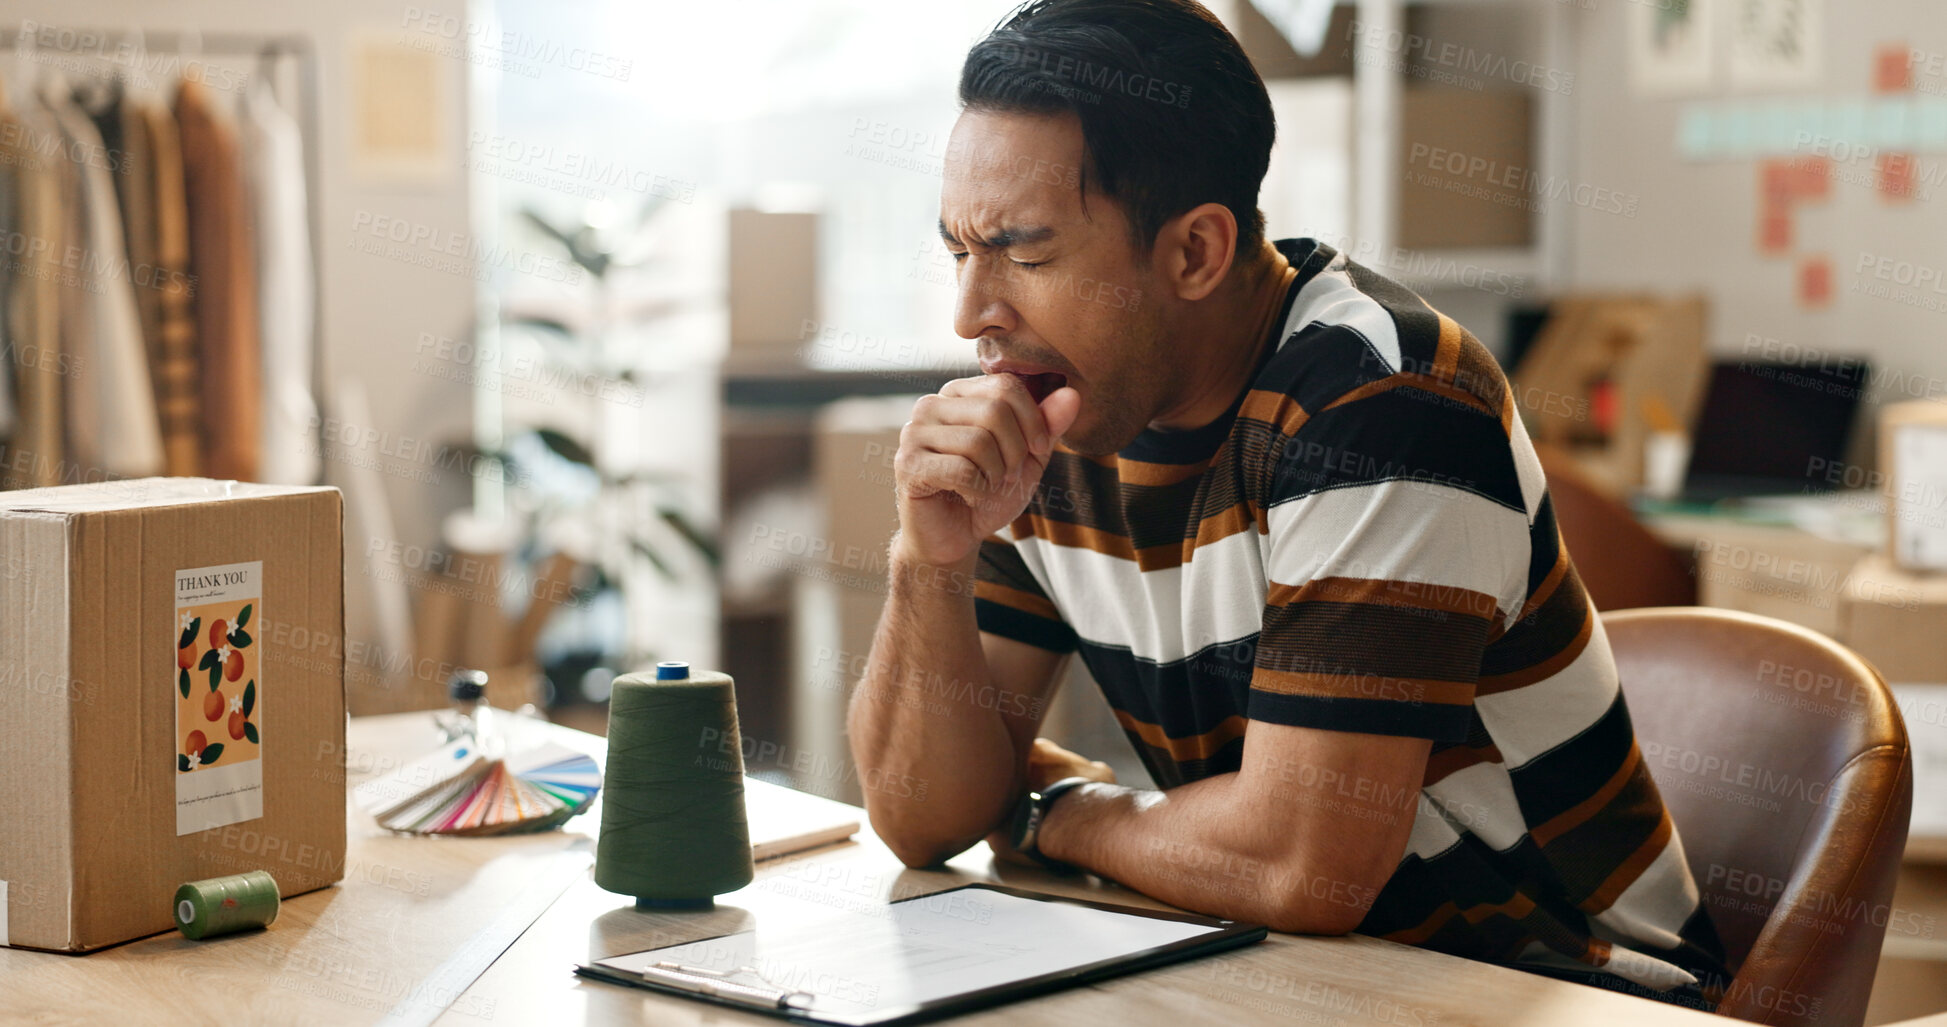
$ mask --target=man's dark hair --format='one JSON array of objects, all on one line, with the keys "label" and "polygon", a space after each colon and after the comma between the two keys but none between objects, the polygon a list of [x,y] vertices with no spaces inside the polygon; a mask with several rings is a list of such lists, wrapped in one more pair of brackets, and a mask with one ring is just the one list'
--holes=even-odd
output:
[{"label": "man's dark hair", "polygon": [[1138,250],[1146,255],[1165,221],[1206,201],[1224,204],[1237,220],[1239,253],[1263,239],[1264,221],[1256,203],[1275,133],[1274,116],[1264,83],[1235,39],[1211,13],[1193,0],[1031,0],[970,49],[961,74],[959,97],[965,110],[1053,115],[1072,112],[1079,117],[1086,152],[1082,182],[1119,201],[1129,214]]}]

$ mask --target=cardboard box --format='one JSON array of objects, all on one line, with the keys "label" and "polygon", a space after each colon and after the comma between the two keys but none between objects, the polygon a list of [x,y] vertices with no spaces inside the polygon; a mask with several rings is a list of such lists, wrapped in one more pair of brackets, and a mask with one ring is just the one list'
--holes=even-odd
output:
[{"label": "cardboard box", "polygon": [[[1694,421],[1711,374],[1706,336],[1709,306],[1701,295],[1646,296],[1590,293],[1564,295],[1551,304],[1549,317],[1510,378],[1519,413],[1537,441],[1572,449],[1584,476],[1615,498],[1624,498],[1643,484],[1651,431],[1688,428]],[[1602,430],[1591,385],[1607,381],[1612,389],[1615,415],[1612,430]]]},{"label": "cardboard box", "polygon": [[1281,29],[1273,23],[1249,0],[1227,5],[1219,3],[1205,5],[1224,22],[1267,85],[1298,78],[1337,78],[1349,81],[1354,71],[1354,47],[1360,37],[1354,8],[1350,5],[1334,6],[1318,52],[1310,57],[1298,53]]},{"label": "cardboard box", "polygon": [[1405,88],[1401,97],[1399,158],[1403,164],[1398,196],[1397,245],[1412,249],[1525,247],[1534,244],[1535,211],[1543,201],[1536,184],[1540,178],[1533,141],[1533,103],[1525,91],[1476,92],[1430,88]]},{"label": "cardboard box", "polygon": [[[885,601],[889,544],[898,527],[893,465],[902,425],[910,418],[917,394],[849,398],[826,405],[818,412],[811,464],[825,523],[823,552],[802,556],[803,565],[792,581],[793,622],[791,666],[797,669],[791,706],[794,744],[815,752],[843,737],[847,696],[864,667]],[[835,794],[826,782],[807,782],[805,786],[850,802],[860,802],[856,783],[845,781]]]},{"label": "cardboard box", "polygon": [[321,888],[343,878],[345,848],[342,501],[337,490],[186,479],[140,479],[0,494],[0,778],[8,782],[0,805],[0,943],[77,953],[172,929],[171,898],[181,883],[256,869],[268,870],[286,896]]},{"label": "cardboard box", "polygon": [[1879,448],[1888,512],[1888,550],[1895,566],[1914,571],[1947,571],[1947,403],[1923,400],[1889,404],[1881,409],[1879,421]]},{"label": "cardboard box", "polygon": [[797,353],[804,343],[804,325],[818,321],[818,214],[806,212],[777,212],[740,208],[728,211],[728,292],[729,341],[732,359],[754,362],[802,363]]},{"label": "cardboard box", "polygon": [[1870,550],[1865,546],[1815,536],[1794,527],[1743,523],[1715,517],[1668,515],[1646,519],[1645,524],[1665,542],[1689,552],[1694,559],[1699,604],[1778,618],[1847,642],[1843,616],[1850,573]]},{"label": "cardboard box", "polygon": [[1947,575],[1914,574],[1897,567],[1882,553],[1863,557],[1848,575],[1842,605],[1842,640],[1873,664],[1889,683],[1947,683],[1947,647],[1941,643],[1947,636]]}]

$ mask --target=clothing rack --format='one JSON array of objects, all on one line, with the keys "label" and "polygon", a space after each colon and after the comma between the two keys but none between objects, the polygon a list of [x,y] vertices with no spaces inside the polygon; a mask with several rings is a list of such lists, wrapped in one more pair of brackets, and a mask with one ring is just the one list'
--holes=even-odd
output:
[{"label": "clothing rack", "polygon": [[[97,50],[46,49],[23,37],[18,27],[0,27],[0,56],[17,57],[25,54],[48,53],[102,62],[105,72],[122,67],[107,55],[125,44],[134,44],[139,52],[158,52],[193,58],[207,56],[294,60],[298,95],[296,114],[303,143],[308,235],[310,245],[313,298],[311,371],[313,399],[320,415],[314,440],[321,456],[325,453],[322,425],[325,419],[325,400],[323,254],[320,188],[319,59],[311,37],[295,33],[263,33],[86,29],[70,26],[54,26],[64,33],[87,39]],[[321,483],[325,472],[322,458],[318,471]]]}]

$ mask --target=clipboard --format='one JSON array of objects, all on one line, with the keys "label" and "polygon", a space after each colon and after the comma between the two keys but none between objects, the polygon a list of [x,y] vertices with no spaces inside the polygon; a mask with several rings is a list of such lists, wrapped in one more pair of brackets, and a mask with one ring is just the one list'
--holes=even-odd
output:
[{"label": "clipboard", "polygon": [[901,900],[873,910],[794,921],[788,930],[748,930],[580,964],[574,972],[585,977],[695,998],[803,1023],[863,1027],[913,1023],[975,1010],[1252,944],[1268,936],[1263,926],[1174,911],[1160,911],[1053,896],[982,882]]}]

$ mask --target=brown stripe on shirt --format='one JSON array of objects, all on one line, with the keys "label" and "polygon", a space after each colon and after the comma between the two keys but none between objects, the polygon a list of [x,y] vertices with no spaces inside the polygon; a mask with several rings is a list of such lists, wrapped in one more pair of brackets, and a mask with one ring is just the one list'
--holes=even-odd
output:
[{"label": "brown stripe on shirt", "polygon": [[1375,395],[1401,388],[1414,388],[1495,417],[1497,412],[1476,395],[1430,376],[1401,372],[1366,384],[1349,391],[1323,408],[1328,410]]},{"label": "brown stripe on shirt", "polygon": [[1273,582],[1267,588],[1266,606],[1283,606],[1318,601],[1363,603],[1485,618],[1493,617],[1498,605],[1494,596],[1455,586],[1442,586],[1427,582],[1404,582],[1387,579],[1341,577],[1313,578],[1299,587]]},{"label": "brown stripe on shirt", "polygon": [[1114,458],[1104,465],[1113,468],[1122,484],[1147,487],[1157,487],[1177,484],[1199,475],[1207,468],[1208,462],[1177,464],[1147,462],[1124,458]]},{"label": "brown stripe on shirt", "polygon": [[1541,661],[1521,670],[1505,674],[1480,677],[1480,695],[1491,695],[1512,691],[1548,679],[1580,658],[1593,634],[1594,615],[1591,610],[1584,617],[1582,627],[1568,646]]},{"label": "brown stripe on shirt", "polygon": [[1504,757],[1496,745],[1491,743],[1480,747],[1461,745],[1452,746],[1432,752],[1429,757],[1422,787],[1429,787],[1460,771],[1482,763],[1504,763]]},{"label": "brown stripe on shirt", "polygon": [[1536,844],[1544,847],[1555,839],[1586,822],[1604,808],[1620,793],[1641,765],[1641,750],[1633,742],[1629,755],[1605,783],[1587,798],[1545,822],[1531,828],[1530,835]]},{"label": "brown stripe on shirt", "polygon": [[1060,615],[1055,605],[1046,598],[990,580],[976,580],[975,597],[1002,604],[1026,613],[1052,620],[1060,620]]},{"label": "brown stripe on shirt", "polygon": [[1484,618],[1449,613],[1432,616],[1425,611],[1379,604],[1341,603],[1318,600],[1286,606],[1266,606],[1256,660],[1261,667],[1297,673],[1338,672],[1346,668],[1398,678],[1422,678],[1468,682],[1470,688],[1478,676],[1480,643],[1489,622]]},{"label": "brown stripe on shirt", "polygon": [[1615,870],[1578,908],[1592,916],[1606,912],[1626,890],[1638,880],[1664,851],[1674,834],[1674,823],[1665,811],[1652,835],[1618,866]]},{"label": "brown stripe on shirt", "polygon": [[1198,542],[1173,542],[1135,548],[1129,536],[1093,526],[1054,520],[1031,513],[1027,515],[1033,536],[1061,546],[1089,550],[1132,562],[1143,572],[1171,569],[1182,566]]},{"label": "brown stripe on shirt", "polygon": [[1439,336],[1431,376],[1444,383],[1453,384],[1462,347],[1463,329],[1450,317],[1436,311],[1439,321]]},{"label": "brown stripe on shirt", "polygon": [[1207,759],[1233,741],[1245,735],[1249,721],[1242,716],[1234,715],[1226,719],[1210,730],[1197,735],[1177,738],[1168,736],[1161,726],[1141,720],[1120,709],[1114,711],[1118,722],[1125,730],[1137,735],[1144,743],[1168,753],[1171,759],[1179,762]]},{"label": "brown stripe on shirt", "polygon": [[1269,669],[1260,663],[1252,677],[1251,688],[1272,693],[1338,699],[1368,699],[1464,706],[1470,704],[1474,694],[1472,682],[1461,682],[1393,677],[1366,672],[1295,672]]},{"label": "brown stripe on shirt", "polygon": [[1420,944],[1433,936],[1450,921],[1458,916],[1470,923],[1478,924],[1495,917],[1502,917],[1517,921],[1524,919],[1536,910],[1536,905],[1528,895],[1518,892],[1504,902],[1479,904],[1462,911],[1451,901],[1442,904],[1422,923],[1406,930],[1393,932],[1383,936],[1387,940],[1412,945]]},{"label": "brown stripe on shirt", "polygon": [[1192,539],[1186,540],[1182,548],[1182,562],[1191,562],[1195,549],[1210,545],[1229,536],[1251,530],[1257,522],[1248,503],[1240,503],[1232,505],[1215,514],[1202,518],[1197,524],[1197,535]]},{"label": "brown stripe on shirt", "polygon": [[1283,436],[1295,435],[1309,419],[1309,415],[1290,394],[1260,389],[1251,389],[1246,395],[1238,413],[1238,418],[1256,421],[1267,425]]}]

